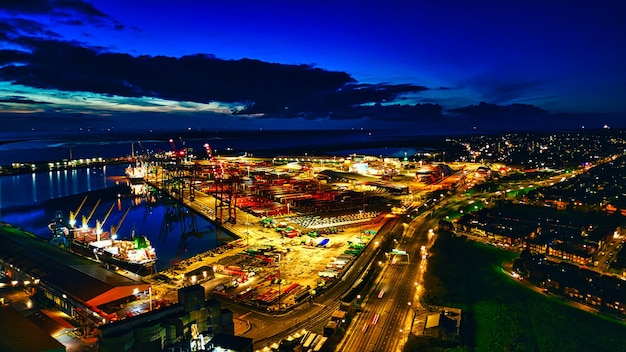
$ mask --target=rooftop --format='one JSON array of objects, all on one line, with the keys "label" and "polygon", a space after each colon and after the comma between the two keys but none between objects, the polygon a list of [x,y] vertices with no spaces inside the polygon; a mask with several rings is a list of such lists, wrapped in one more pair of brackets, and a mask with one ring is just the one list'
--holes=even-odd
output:
[{"label": "rooftop", "polygon": [[0,309],[0,350],[7,352],[66,352],[65,346],[51,336],[13,308],[3,305]]},{"label": "rooftop", "polygon": [[50,285],[62,290],[68,295],[89,305],[96,306],[131,295],[135,289],[142,291],[147,290],[149,286],[146,282],[134,281],[126,277],[102,268],[99,263],[82,257],[63,249],[48,243],[37,236],[3,223],[0,227],[0,258],[32,276],[45,282]]}]

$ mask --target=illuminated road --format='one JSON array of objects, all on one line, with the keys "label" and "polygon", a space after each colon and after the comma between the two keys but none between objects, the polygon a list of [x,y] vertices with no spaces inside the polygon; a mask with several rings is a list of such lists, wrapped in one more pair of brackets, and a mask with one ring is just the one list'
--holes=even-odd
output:
[{"label": "illuminated road", "polygon": [[432,244],[435,236],[429,229],[435,228],[437,219],[431,219],[428,212],[405,225],[403,236],[396,238],[396,250],[408,252],[409,258],[409,264],[392,264],[390,260],[376,264],[385,266],[376,283],[365,299],[365,307],[361,313],[357,314],[338,349],[342,351],[400,351],[413,327],[412,321],[415,314],[427,312],[419,303],[418,295],[422,285],[422,279],[427,260],[422,258]]}]

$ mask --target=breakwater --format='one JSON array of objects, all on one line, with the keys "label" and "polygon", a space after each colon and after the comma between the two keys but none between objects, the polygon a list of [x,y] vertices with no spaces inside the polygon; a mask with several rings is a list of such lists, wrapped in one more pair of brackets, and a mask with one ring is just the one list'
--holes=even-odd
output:
[{"label": "breakwater", "polygon": [[114,165],[131,163],[135,161],[135,158],[129,157],[103,158],[96,158],[78,159],[70,160],[66,159],[60,160],[34,162],[14,163],[7,165],[0,165],[0,176],[7,176],[32,173],[62,170],[69,170],[93,167],[99,167],[109,165]]}]

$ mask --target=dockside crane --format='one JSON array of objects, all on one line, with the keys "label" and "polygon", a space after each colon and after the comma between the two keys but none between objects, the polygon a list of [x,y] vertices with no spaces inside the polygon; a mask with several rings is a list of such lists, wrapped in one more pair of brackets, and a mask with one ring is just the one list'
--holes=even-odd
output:
[{"label": "dockside crane", "polygon": [[108,218],[111,212],[115,205],[115,203],[113,203],[106,214],[104,218],[101,223],[99,220],[96,220],[96,233],[98,237],[98,240],[100,240],[99,236],[102,234],[102,228],[104,224]]},{"label": "dockside crane", "polygon": [[75,226],[76,222],[76,217],[84,205],[88,197],[89,196],[85,196],[80,204],[74,212],[70,211],[69,216],[69,223],[72,228]]},{"label": "dockside crane", "polygon": [[[166,168],[169,172],[163,173],[164,177],[167,173],[167,179],[163,178],[164,186],[166,182],[170,185],[170,190],[171,194],[175,195],[177,194],[179,198],[182,198],[183,191],[186,185],[186,180],[191,178],[193,182],[194,169],[188,167],[194,166],[183,162],[187,152],[184,148],[184,141],[182,141],[183,149],[178,150],[175,143],[174,139],[169,140],[173,154],[169,164]],[[193,201],[194,195],[191,189],[191,198]],[[190,188],[192,183],[190,182]]]},{"label": "dockside crane", "polygon": [[215,192],[214,196],[215,202],[215,220],[219,223],[229,222],[235,224],[236,222],[236,202],[239,185],[239,178],[232,175],[227,175],[221,162],[214,157],[212,150],[209,144],[207,142],[204,146],[209,160],[210,169],[214,179]]},{"label": "dockside crane", "polygon": [[111,233],[111,238],[113,238],[117,236],[117,232],[125,219],[130,210],[130,208],[127,208],[126,210],[117,224],[118,225],[112,226],[111,225],[110,235]]},{"label": "dockside crane", "polygon": [[172,151],[174,154],[175,161],[178,163],[181,160],[179,159],[183,157],[186,155],[186,151],[185,149],[177,150],[176,145],[174,141],[174,139],[169,139],[169,142],[172,149]]},{"label": "dockside crane", "polygon": [[87,228],[89,220],[90,220],[101,201],[101,199],[98,199],[98,200],[90,213],[87,217],[83,215],[82,218],[82,228]]},{"label": "dockside crane", "polygon": [[214,179],[218,179],[223,178],[224,172],[223,167],[220,161],[214,157],[214,155],[212,149],[208,143],[205,143],[204,145],[208,160],[209,160],[209,165],[211,174],[213,175]]}]

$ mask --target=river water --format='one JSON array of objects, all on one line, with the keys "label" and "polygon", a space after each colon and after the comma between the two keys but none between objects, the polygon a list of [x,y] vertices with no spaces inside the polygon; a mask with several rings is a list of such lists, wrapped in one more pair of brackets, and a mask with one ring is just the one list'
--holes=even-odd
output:
[{"label": "river water", "polygon": [[125,165],[109,165],[109,166],[8,176],[0,176],[0,220],[47,239],[51,233],[47,226],[58,210],[68,217],[69,213],[78,211],[77,222],[81,222],[83,216],[89,217],[88,226],[96,227],[96,220],[104,222],[102,228],[106,231],[119,224],[118,237],[128,237],[134,229],[136,234],[146,236],[156,250],[158,258],[157,269],[162,270],[179,261],[216,247],[216,228],[211,223],[167,197],[162,197],[145,185],[131,185],[124,175]]}]

